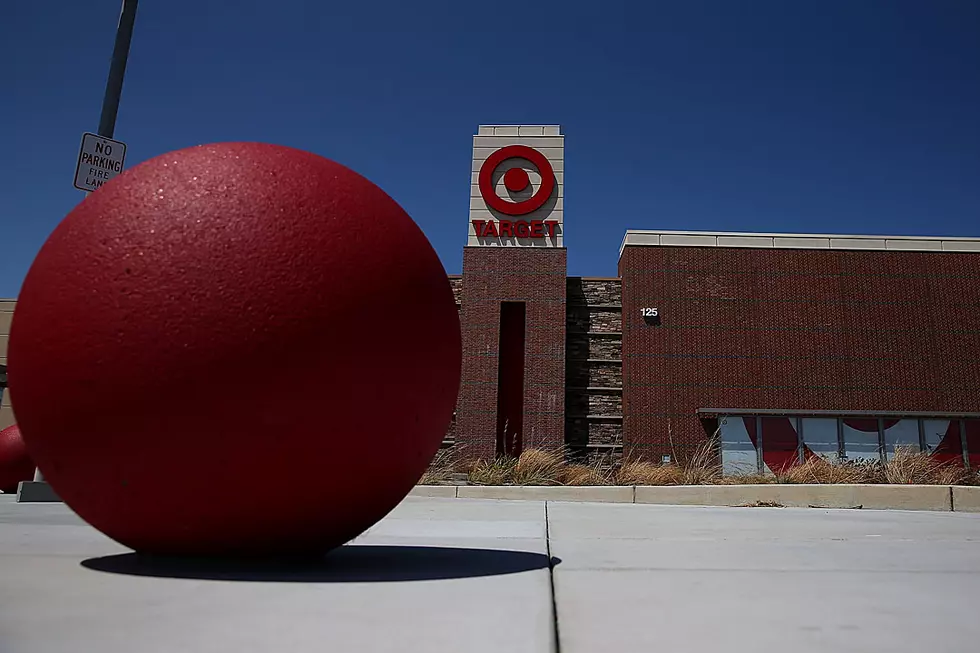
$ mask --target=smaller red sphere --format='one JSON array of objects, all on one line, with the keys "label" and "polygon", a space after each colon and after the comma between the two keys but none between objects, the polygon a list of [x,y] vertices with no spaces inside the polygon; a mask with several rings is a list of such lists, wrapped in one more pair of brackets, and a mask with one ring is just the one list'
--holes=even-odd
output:
[{"label": "smaller red sphere", "polygon": [[506,171],[504,175],[504,183],[506,188],[511,192],[519,192],[525,190],[531,182],[527,173],[523,168],[515,167]]},{"label": "smaller red sphere", "polygon": [[7,493],[16,492],[19,482],[32,480],[34,473],[34,464],[29,454],[17,425],[15,424],[0,431],[0,491]]}]

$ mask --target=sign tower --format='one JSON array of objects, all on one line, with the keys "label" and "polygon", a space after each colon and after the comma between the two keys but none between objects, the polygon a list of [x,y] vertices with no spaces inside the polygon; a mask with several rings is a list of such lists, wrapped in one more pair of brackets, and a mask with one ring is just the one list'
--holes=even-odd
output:
[{"label": "sign tower", "polygon": [[499,455],[516,455],[528,448],[557,449],[564,441],[566,281],[567,259],[563,241],[564,138],[558,125],[481,125],[473,140],[467,246],[464,250],[461,318],[464,352],[463,377],[457,415],[457,437],[467,457],[484,459]]}]

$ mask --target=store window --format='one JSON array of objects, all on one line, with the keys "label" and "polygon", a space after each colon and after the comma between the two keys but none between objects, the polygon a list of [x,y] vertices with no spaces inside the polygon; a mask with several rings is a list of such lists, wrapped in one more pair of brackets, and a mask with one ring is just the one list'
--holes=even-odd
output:
[{"label": "store window", "polygon": [[844,461],[873,462],[892,460],[898,450],[924,451],[938,461],[961,465],[965,462],[973,469],[980,469],[980,419],[952,419],[910,418],[777,416],[726,415],[719,418],[723,474],[730,475],[757,473],[778,474],[814,455],[834,464]]},{"label": "store window", "polygon": [[728,416],[721,416],[719,422],[723,475],[731,476],[755,474],[759,472],[756,444],[756,418],[752,417]]},{"label": "store window", "polygon": [[923,437],[926,451],[935,459],[940,462],[950,462],[962,464],[963,458],[959,424],[960,420],[936,420],[928,419],[923,421]]},{"label": "store window", "polygon": [[842,428],[845,459],[849,461],[875,461],[880,460],[880,449],[878,427],[878,420],[874,418],[844,418]]},{"label": "store window", "polygon": [[763,460],[768,471],[778,474],[799,463],[799,440],[796,425],[797,419],[792,417],[764,417],[761,419],[762,425],[762,436]]},{"label": "store window", "polygon": [[897,449],[901,448],[907,450],[920,451],[919,419],[891,420],[885,419],[883,423],[883,433],[884,449],[886,460],[891,460],[894,456]]},{"label": "store window", "polygon": [[834,418],[809,418],[803,417],[801,421],[801,436],[806,449],[813,454],[833,464],[839,461],[839,443],[838,420]]},{"label": "store window", "polygon": [[980,419],[964,420],[965,437],[969,464],[972,470],[980,470]]}]

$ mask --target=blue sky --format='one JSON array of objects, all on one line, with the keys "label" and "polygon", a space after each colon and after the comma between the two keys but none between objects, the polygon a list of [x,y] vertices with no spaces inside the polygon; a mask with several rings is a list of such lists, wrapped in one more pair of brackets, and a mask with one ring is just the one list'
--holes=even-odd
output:
[{"label": "blue sky", "polygon": [[[343,163],[372,179],[403,205],[426,232],[450,273],[459,272],[466,231],[471,137],[479,123],[560,123],[566,136],[565,235],[571,275],[615,275],[619,244],[627,228],[980,236],[980,3],[970,0],[894,0],[599,2],[356,2],[221,0],[142,0],[115,135],[128,144],[127,166],[180,147],[226,140],[266,141],[307,149]],[[0,114],[5,150],[0,162],[0,296],[15,296],[32,259],[52,229],[83,196],[71,184],[81,132],[96,131],[120,1],[7,2],[0,30],[4,66]]]}]

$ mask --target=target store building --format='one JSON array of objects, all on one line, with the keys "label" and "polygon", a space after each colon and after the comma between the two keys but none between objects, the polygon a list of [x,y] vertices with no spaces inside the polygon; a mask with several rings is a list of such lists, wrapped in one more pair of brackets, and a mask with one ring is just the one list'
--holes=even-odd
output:
[{"label": "target store building", "polygon": [[[473,137],[470,195],[462,274],[451,276],[460,316],[464,357],[460,394],[445,444],[467,457],[490,457],[535,448],[565,448],[575,456],[635,454],[655,461],[684,459],[709,440],[716,442],[726,472],[771,472],[818,454],[832,460],[886,460],[900,445],[921,449],[941,459],[980,468],[980,239],[845,235],[680,232],[632,229],[623,235],[617,278],[568,277],[564,241],[564,136],[556,125],[483,125]],[[16,302],[0,300],[0,371],[5,370],[7,335]],[[0,382],[0,429],[14,422],[12,398]]]},{"label": "target store building", "polygon": [[817,455],[833,460],[885,460],[901,445],[921,449],[943,459],[980,468],[980,239],[845,235],[626,231],[619,253],[618,278],[568,277],[564,241],[564,137],[558,125],[483,125],[474,136],[468,230],[461,275],[451,277],[460,311],[464,356],[461,391],[447,445],[461,446],[468,457],[513,454],[527,448],[566,448],[577,455],[626,452],[657,461],[685,458],[711,438],[717,443],[726,472],[768,473]]}]

